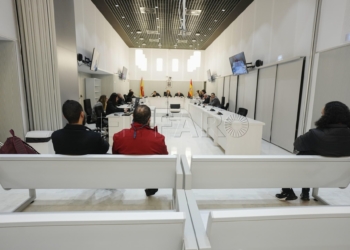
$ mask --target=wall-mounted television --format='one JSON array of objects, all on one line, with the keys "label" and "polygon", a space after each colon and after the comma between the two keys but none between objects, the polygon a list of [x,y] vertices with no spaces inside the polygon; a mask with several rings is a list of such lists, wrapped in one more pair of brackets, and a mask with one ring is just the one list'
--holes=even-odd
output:
[{"label": "wall-mounted television", "polygon": [[94,48],[93,51],[91,63],[90,68],[90,70],[95,71],[99,70],[98,69],[99,59],[100,55],[98,51]]},{"label": "wall-mounted television", "polygon": [[247,68],[246,63],[244,52],[242,52],[229,58],[233,75],[238,75],[247,74],[248,72]]},{"label": "wall-mounted television", "polygon": [[126,80],[127,72],[127,68],[123,67],[122,76],[121,74],[121,79]]},{"label": "wall-mounted television", "polygon": [[214,82],[215,81],[215,77],[216,76],[212,75],[211,74],[210,68],[207,72],[207,77],[209,82]]}]

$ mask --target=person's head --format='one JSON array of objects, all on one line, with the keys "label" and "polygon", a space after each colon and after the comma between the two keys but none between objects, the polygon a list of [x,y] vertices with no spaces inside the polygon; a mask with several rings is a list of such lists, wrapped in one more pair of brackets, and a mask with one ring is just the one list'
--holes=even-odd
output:
[{"label": "person's head", "polygon": [[198,95],[200,92],[198,89],[197,91]]},{"label": "person's head", "polygon": [[207,94],[204,94],[204,95],[205,100],[208,96]]},{"label": "person's head", "polygon": [[143,125],[149,125],[150,120],[151,116],[151,112],[150,108],[146,105],[138,105],[134,111],[133,114],[133,121]]},{"label": "person's head", "polygon": [[328,102],[322,110],[321,112],[322,114],[321,118],[317,121],[315,123],[316,127],[321,128],[326,128],[328,125],[333,124],[342,124],[346,125],[350,128],[350,111],[348,107],[344,104],[342,102],[336,101],[331,101],[333,102]]},{"label": "person's head", "polygon": [[132,89],[130,89],[128,95],[129,96],[133,96],[134,92],[133,93]]},{"label": "person's head", "polygon": [[170,90],[167,90],[166,93],[169,94],[170,94]]},{"label": "person's head", "polygon": [[132,89],[129,89],[129,93],[133,93]]},{"label": "person's head", "polygon": [[153,95],[156,95],[158,93],[155,91],[153,91]]},{"label": "person's head", "polygon": [[180,91],[176,92],[179,94],[177,95],[180,95]]},{"label": "person's head", "polygon": [[206,94],[206,92],[203,88],[202,93],[205,94]]},{"label": "person's head", "polygon": [[215,93],[211,93],[210,98],[213,99],[215,98]]},{"label": "person's head", "polygon": [[67,100],[63,105],[62,107],[62,111],[64,116],[70,125],[71,124],[77,124],[84,125],[85,123],[85,117],[83,109],[80,103],[74,100]]},{"label": "person's head", "polygon": [[122,101],[120,100],[124,100],[124,96],[123,98],[122,94],[118,93],[117,92],[118,100]]},{"label": "person's head", "polygon": [[116,93],[112,93],[109,98],[109,102],[110,102],[114,105],[116,105],[118,101],[118,95]]},{"label": "person's head", "polygon": [[98,101],[102,103],[104,106],[106,104],[107,100],[107,99],[106,95],[101,95]]}]

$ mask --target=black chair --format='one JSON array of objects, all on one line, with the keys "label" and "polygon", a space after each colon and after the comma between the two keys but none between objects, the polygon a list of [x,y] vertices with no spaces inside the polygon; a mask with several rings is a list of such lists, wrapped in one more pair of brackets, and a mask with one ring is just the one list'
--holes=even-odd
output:
[{"label": "black chair", "polygon": [[229,103],[226,103],[225,107],[222,109],[227,110],[228,110],[229,106]]},{"label": "black chair", "polygon": [[239,108],[237,114],[242,115],[240,116],[245,116],[245,118],[248,112],[248,110],[244,108]]},{"label": "black chair", "polygon": [[170,104],[170,112],[173,113],[180,113],[181,112],[181,108],[180,104]]},{"label": "black chair", "polygon": [[89,124],[92,124],[93,122],[91,121],[92,109],[91,103],[90,99],[86,99],[83,101],[84,105],[84,110],[86,114],[86,117],[87,121],[85,121]]}]

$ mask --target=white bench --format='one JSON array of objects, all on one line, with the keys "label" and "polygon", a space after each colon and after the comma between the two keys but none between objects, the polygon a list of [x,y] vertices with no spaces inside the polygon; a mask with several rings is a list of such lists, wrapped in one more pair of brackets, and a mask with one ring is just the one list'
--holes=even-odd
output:
[{"label": "white bench", "polygon": [[160,250],[182,250],[184,246],[184,233],[185,217],[184,213],[178,212],[136,212],[132,213],[104,212],[83,212],[81,213],[14,213],[0,214],[0,248],[6,250],[34,249],[37,250],[74,250],[78,249],[91,250],[101,249],[108,250],[116,249],[135,250],[145,249]]},{"label": "white bench", "polygon": [[211,245],[211,249],[243,249],[247,250],[254,249],[268,250],[275,249],[283,250],[292,249],[304,250],[315,249],[324,249],[341,250],[350,249],[350,239],[349,235],[350,227],[350,206],[337,207],[326,206],[324,207],[296,207],[280,208],[246,209],[238,209],[227,211],[212,211],[209,216],[206,231]]},{"label": "white bench", "polygon": [[[99,188],[112,189],[122,188],[129,189],[156,188],[166,188],[175,190],[183,188],[183,176],[178,157],[174,155],[135,156],[115,155],[95,155],[75,156],[53,155],[0,155],[0,184],[5,189],[30,189],[30,198],[14,211],[21,211],[33,201],[35,200],[35,189],[101,189]],[[176,193],[173,192],[175,198]]]},{"label": "white bench", "polygon": [[191,250],[198,249],[183,188],[183,175],[180,160],[176,155],[129,156],[123,155],[95,155],[75,156],[53,155],[0,155],[0,183],[4,189],[8,190],[13,189],[29,189],[30,197],[13,211],[17,212],[21,211],[34,201],[36,197],[35,189],[93,189],[106,188],[110,189],[119,188],[131,189],[156,188],[164,188],[173,189],[173,208],[177,208],[177,210],[186,214],[184,241],[184,249]]},{"label": "white bench", "polygon": [[192,189],[229,189],[262,188],[301,187],[313,187],[313,196],[320,201],[327,204],[322,198],[318,196],[318,189],[323,187],[346,188],[350,182],[350,157],[332,158],[317,156],[298,156],[293,155],[289,156],[192,156],[191,163],[189,167],[186,157],[182,155],[181,164],[185,177],[185,192],[191,216],[192,221],[196,235],[199,249],[211,249],[210,242],[207,236]]}]

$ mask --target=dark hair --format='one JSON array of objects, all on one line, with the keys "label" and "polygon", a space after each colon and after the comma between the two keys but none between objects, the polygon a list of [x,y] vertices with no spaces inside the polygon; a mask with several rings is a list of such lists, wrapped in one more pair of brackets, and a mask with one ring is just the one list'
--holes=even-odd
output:
[{"label": "dark hair", "polygon": [[346,125],[350,128],[350,111],[348,107],[344,104],[341,102],[337,101],[333,101],[327,103],[324,108],[324,114],[319,120],[315,122],[316,127],[319,128],[326,128],[328,125],[333,124],[342,124]]},{"label": "dark hair", "polygon": [[107,101],[113,104],[114,106],[118,104],[117,103],[116,98],[119,96],[115,93],[112,93],[110,96],[109,100]]},{"label": "dark hair", "polygon": [[83,109],[80,103],[74,100],[68,100],[63,104],[62,109],[62,111],[64,116],[70,124],[75,123],[76,123],[79,121],[80,115],[83,110]]},{"label": "dark hair", "polygon": [[151,112],[150,108],[146,105],[138,105],[134,111],[133,114],[133,121],[139,123],[143,125],[147,124],[151,116]]},{"label": "dark hair", "polygon": [[206,92],[203,88],[202,92],[205,94],[206,94]]},{"label": "dark hair", "polygon": [[211,94],[215,96],[215,93],[211,93]]}]

